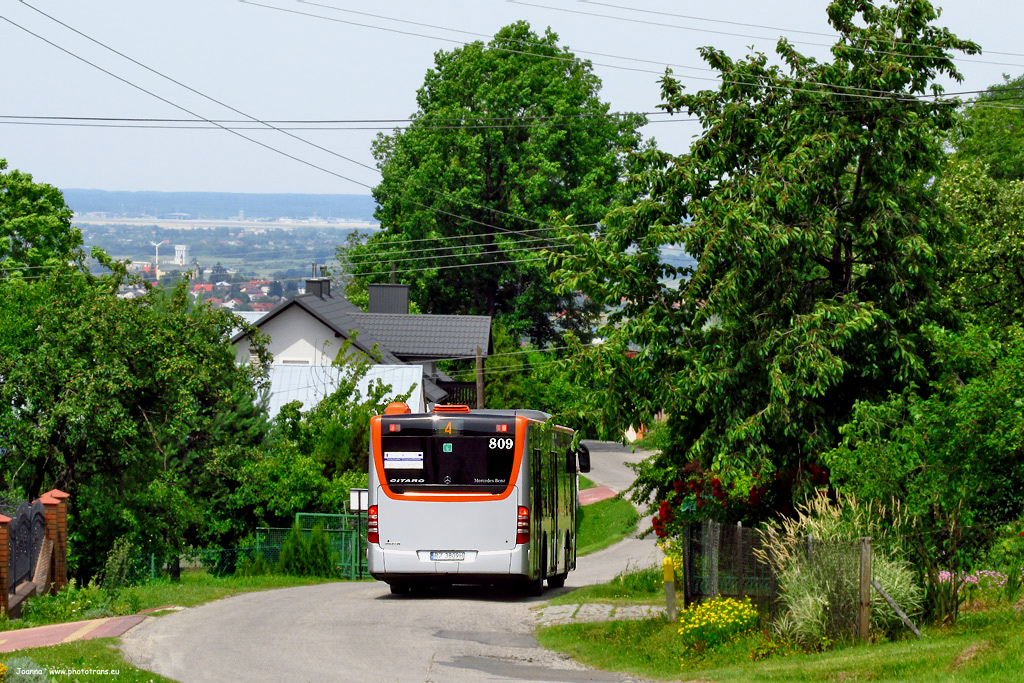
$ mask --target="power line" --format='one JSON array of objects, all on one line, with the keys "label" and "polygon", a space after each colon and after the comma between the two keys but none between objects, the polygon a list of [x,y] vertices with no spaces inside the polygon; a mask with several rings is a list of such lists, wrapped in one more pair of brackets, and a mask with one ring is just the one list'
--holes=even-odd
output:
[{"label": "power line", "polygon": [[[411,268],[396,268],[396,274],[414,273],[439,270],[446,270],[456,268],[464,269],[468,268],[527,263],[533,263],[548,260],[548,256],[517,259],[509,259],[485,262]],[[0,271],[5,270],[18,271],[31,269],[41,269],[56,270],[65,266],[42,266],[24,267],[13,266],[5,267],[0,263]],[[276,280],[283,283],[288,282],[302,282],[308,278],[302,277],[297,278],[283,278]],[[18,278],[27,281],[44,279],[47,275],[34,275],[25,277]],[[343,271],[336,274],[338,278],[354,277],[357,273]],[[67,276],[71,278],[72,274],[63,274],[57,273],[57,277]],[[245,284],[243,283],[231,283],[235,284]]]},{"label": "power line", "polygon": [[[691,31],[701,33],[705,33],[765,41],[774,41],[778,38],[737,33],[659,22],[643,20],[559,7],[537,4],[520,0],[508,0],[514,4],[568,13],[616,20],[625,22]],[[915,55],[849,45],[843,45],[843,48],[863,52],[914,59],[930,58],[932,55]],[[992,65],[1024,67],[1024,64],[974,59],[967,57],[957,57],[955,61]],[[803,40],[791,40],[790,43],[819,47],[831,48],[834,44],[814,42]],[[916,46],[916,43],[893,40],[891,44],[895,45]]]},{"label": "power line", "polygon": [[[728,83],[735,85],[756,86],[760,85],[768,89],[785,91],[795,93],[822,94],[831,94],[836,96],[869,100],[899,101],[918,103],[932,99],[936,100],[943,95],[916,96],[912,94],[899,94],[891,91],[851,86],[845,86],[813,81],[802,81],[801,85],[822,87],[824,91],[804,87],[769,85],[763,85],[755,81],[741,81],[710,76],[704,77],[690,75],[689,79]],[[267,9],[349,25],[469,46],[466,42],[440,36],[418,33],[339,19],[332,17],[262,4],[251,0],[239,0],[243,3]],[[492,44],[487,48],[506,52],[559,61],[572,61],[572,58],[526,52]],[[595,65],[664,75],[662,71],[626,67],[604,63],[591,62]],[[716,69],[668,63],[667,66],[705,72],[720,73]],[[627,57],[616,57],[623,60],[638,61],[650,61]],[[558,9],[538,5],[548,9]]]},{"label": "power line", "polygon": [[[4,16],[0,16],[2,20],[74,58],[108,75],[125,84],[208,123],[217,126],[215,122],[134,83],[80,56]],[[223,126],[218,126],[223,130],[266,149],[291,159],[307,166],[371,190],[371,186],[303,159],[238,132]],[[25,3],[21,3],[32,9],[36,9]]]},{"label": "power line", "polygon": [[[270,130],[264,126],[240,125],[245,122],[218,121],[214,125],[195,120],[153,119],[152,123],[137,119],[128,118],[120,119],[109,117],[102,119],[91,117],[10,115],[0,115],[0,124],[100,128],[134,129],[193,130],[208,130],[228,128],[232,130]],[[505,124],[472,123],[452,124],[437,124],[433,120],[419,119],[413,124],[402,126],[377,126],[333,125],[311,122],[300,125],[274,124],[274,131],[340,131],[347,130],[364,131],[368,130],[403,131],[415,128],[419,130],[511,130],[520,129],[584,127],[588,122],[584,117],[559,121],[542,121]],[[648,124],[659,123],[692,123],[700,120],[693,117],[673,117],[664,111],[655,113],[669,118],[647,121]]]},{"label": "power line", "polygon": [[[289,132],[275,127],[260,119],[218,100],[152,68],[115,49],[56,18],[21,0],[23,5],[95,44],[143,68],[152,73],[253,121],[334,156],[379,173],[378,169],[353,159]],[[316,169],[373,190],[372,186],[360,182],[307,161],[218,124],[108,71],[4,17],[0,17],[9,23],[72,56],[108,74],[197,118],[219,127],[263,147]],[[455,198],[448,193],[415,183],[416,187],[485,211],[538,225],[547,225],[545,222],[513,214],[464,199]],[[517,231],[494,225],[459,215],[460,219],[475,223],[500,232],[513,234]],[[407,198],[409,202],[433,211],[435,208]],[[412,183],[407,179],[406,184]]]},{"label": "power line", "polygon": [[[626,11],[679,18],[723,24],[778,31],[782,33],[795,33],[819,36],[838,40],[840,34],[777,27],[726,20],[690,15],[686,15],[668,12],[643,9],[635,7],[614,4],[592,0],[579,0],[584,3],[618,9]],[[1018,57],[1024,57],[1024,53],[1004,52],[989,50],[983,50],[984,53]],[[894,44],[903,45],[915,45],[905,41],[893,41]]]},{"label": "power line", "polygon": [[[404,35],[442,41],[469,47],[469,43],[455,39],[378,26],[331,17],[318,14],[268,5],[250,0],[238,0],[244,4],[250,5],[276,11],[314,18],[337,23]],[[561,61],[575,63],[579,61],[573,58],[544,55],[507,48],[493,47],[509,53],[549,58]],[[609,64],[601,64],[594,62],[598,65],[622,70],[662,75],[663,71],[655,71],[648,69]],[[348,11],[340,8],[331,8],[343,12]],[[649,61],[645,60],[633,59],[630,61]]]}]

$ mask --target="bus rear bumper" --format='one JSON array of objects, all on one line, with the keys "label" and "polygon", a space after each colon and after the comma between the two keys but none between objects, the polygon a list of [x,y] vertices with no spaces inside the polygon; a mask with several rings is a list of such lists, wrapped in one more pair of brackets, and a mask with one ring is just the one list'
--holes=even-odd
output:
[{"label": "bus rear bumper", "polygon": [[521,544],[510,550],[482,551],[466,550],[464,560],[434,561],[430,559],[430,551],[384,549],[373,543],[368,549],[368,571],[376,579],[386,581],[413,578],[424,579],[435,577],[453,582],[488,583],[504,577],[521,577],[529,575],[529,547]]}]

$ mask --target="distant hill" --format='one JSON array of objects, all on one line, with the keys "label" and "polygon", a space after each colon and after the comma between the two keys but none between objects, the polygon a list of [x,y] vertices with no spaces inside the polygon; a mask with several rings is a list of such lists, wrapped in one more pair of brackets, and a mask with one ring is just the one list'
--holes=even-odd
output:
[{"label": "distant hill", "polygon": [[137,217],[141,216],[168,217],[175,216],[199,219],[220,220],[241,217],[249,219],[307,218],[316,217],[324,219],[347,219],[373,221],[374,201],[370,195],[334,194],[260,194],[193,192],[137,192],[82,189],[63,189],[66,204],[77,214],[104,213],[114,217]]}]

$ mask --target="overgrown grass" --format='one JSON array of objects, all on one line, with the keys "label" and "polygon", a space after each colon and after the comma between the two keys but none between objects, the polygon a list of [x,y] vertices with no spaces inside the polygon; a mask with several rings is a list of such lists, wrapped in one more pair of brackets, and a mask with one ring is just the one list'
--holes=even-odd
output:
[{"label": "overgrown grass", "polygon": [[[0,654],[0,663],[27,658],[45,670],[54,670],[50,680],[57,681],[74,681],[84,683],[100,682],[107,683],[115,679],[118,683],[173,683],[172,679],[168,679],[151,672],[135,668],[125,660],[118,649],[116,638],[101,638],[70,643],[49,647],[30,649]],[[91,673],[60,674],[58,670],[74,669]],[[12,677],[15,671],[8,671],[8,678]]]},{"label": "overgrown grass", "polygon": [[639,517],[633,505],[619,496],[588,505],[579,507],[577,514],[577,555],[585,555],[606,548],[635,533]]},{"label": "overgrown grass", "polygon": [[698,678],[702,681],[906,681],[911,683],[979,681],[986,682],[1020,681],[1024,654],[1024,620],[1012,608],[964,615],[956,627],[948,628],[926,628],[924,640],[905,640],[868,646],[851,646],[820,653],[777,656],[765,661],[751,661],[751,652],[763,648],[767,638],[762,633],[735,641],[711,653],[696,655],[684,651],[677,624],[670,624],[662,618],[643,621],[582,623],[543,628],[538,633],[538,641],[546,648],[566,653],[590,666],[660,679]]}]

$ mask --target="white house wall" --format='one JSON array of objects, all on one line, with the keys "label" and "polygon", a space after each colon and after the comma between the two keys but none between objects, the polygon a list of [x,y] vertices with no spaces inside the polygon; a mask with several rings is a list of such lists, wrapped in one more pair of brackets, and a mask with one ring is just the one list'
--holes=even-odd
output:
[{"label": "white house wall", "polygon": [[[260,330],[270,338],[268,348],[273,358],[273,364],[278,365],[302,364],[307,365],[331,365],[345,340],[335,337],[335,332],[304,310],[297,306],[292,306],[261,325]],[[248,339],[241,339],[237,344],[239,361],[245,362],[249,361],[250,344]]]}]

